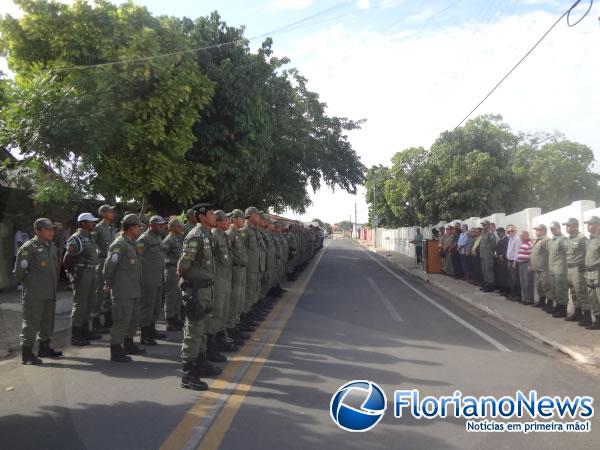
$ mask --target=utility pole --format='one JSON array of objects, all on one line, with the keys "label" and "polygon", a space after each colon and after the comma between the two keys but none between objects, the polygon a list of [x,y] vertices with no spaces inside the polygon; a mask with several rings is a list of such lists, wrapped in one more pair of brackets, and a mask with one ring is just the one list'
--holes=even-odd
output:
[{"label": "utility pole", "polygon": [[357,233],[358,235],[357,218],[357,205],[355,201],[354,208],[354,215],[355,219],[354,222],[355,222],[354,227],[354,237],[357,238],[358,238]]},{"label": "utility pole", "polygon": [[376,231],[378,223],[378,219],[376,213],[377,209],[376,208],[376,189],[377,187],[375,177],[373,180],[373,215],[372,219],[373,231],[373,244],[376,249],[377,244],[376,241]]}]

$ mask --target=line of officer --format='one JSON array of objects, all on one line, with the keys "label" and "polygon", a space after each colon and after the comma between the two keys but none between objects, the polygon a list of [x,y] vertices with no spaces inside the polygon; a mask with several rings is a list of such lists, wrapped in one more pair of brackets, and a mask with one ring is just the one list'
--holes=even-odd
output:
[{"label": "line of officer", "polygon": [[[109,247],[116,237],[116,229],[114,225],[115,215],[114,206],[106,205],[101,205],[98,210],[100,220],[96,225],[93,235],[98,249],[98,260],[96,268],[96,302],[92,311],[94,331],[101,332],[112,327],[111,299],[104,289],[104,284],[103,269],[105,260],[108,254]],[[101,315],[104,320],[103,326],[100,321]]]},{"label": "line of officer", "polygon": [[174,218],[169,220],[168,225],[168,235],[164,238],[163,243],[165,258],[165,315],[167,322],[167,331],[182,331],[183,327],[183,322],[180,317],[181,311],[181,291],[179,288],[179,279],[176,268],[182,253],[184,235],[183,234],[183,226],[178,219]]}]

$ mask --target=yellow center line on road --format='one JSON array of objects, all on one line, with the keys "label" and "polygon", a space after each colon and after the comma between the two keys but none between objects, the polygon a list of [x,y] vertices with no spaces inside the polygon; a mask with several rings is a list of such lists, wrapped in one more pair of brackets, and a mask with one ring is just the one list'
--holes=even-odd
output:
[{"label": "yellow center line on road", "polygon": [[188,412],[162,445],[160,450],[201,449],[217,449],[247,394],[251,388],[274,346],[280,336],[321,259],[325,252],[325,247],[297,282],[297,287],[292,285],[275,306],[267,318],[256,331],[251,344],[249,343],[236,355],[231,358],[222,374],[209,385],[209,389]]}]

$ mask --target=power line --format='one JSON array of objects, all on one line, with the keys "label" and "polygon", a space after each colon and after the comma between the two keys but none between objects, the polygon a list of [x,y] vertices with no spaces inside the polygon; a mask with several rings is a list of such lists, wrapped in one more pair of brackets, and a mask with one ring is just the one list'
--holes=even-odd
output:
[{"label": "power line", "polygon": [[[165,58],[178,55],[222,48],[230,46],[235,46],[244,43],[245,39],[240,39],[192,49],[183,50],[162,54],[144,57],[139,57],[102,63],[64,67],[51,68],[47,71],[61,72],[73,70],[83,70],[93,68],[104,67],[124,64]],[[270,31],[265,33],[248,38],[247,41],[251,42],[261,38],[288,30],[293,29],[299,25],[338,9],[348,6],[349,2],[345,0],[328,8],[282,27]]]},{"label": "power line", "polygon": [[582,17],[572,24],[571,24],[569,19],[572,10],[578,6],[581,0],[576,0],[571,7],[566,10],[524,55],[509,71],[487,94],[458,124],[454,129],[455,130],[463,124],[496,90],[521,64],[537,47],[559,23],[563,18],[567,17],[567,24],[571,27],[576,25],[582,21],[587,16],[591,9],[594,0],[589,0],[589,7]]}]

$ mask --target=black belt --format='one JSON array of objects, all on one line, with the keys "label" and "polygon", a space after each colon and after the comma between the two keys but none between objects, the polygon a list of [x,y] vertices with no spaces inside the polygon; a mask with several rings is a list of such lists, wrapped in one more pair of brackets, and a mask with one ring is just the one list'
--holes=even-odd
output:
[{"label": "black belt", "polygon": [[75,267],[93,268],[96,268],[96,265],[94,264],[75,264]]},{"label": "black belt", "polygon": [[585,267],[585,271],[588,272],[592,272],[597,270],[600,269],[600,263],[596,264],[592,266],[589,266]]},{"label": "black belt", "polygon": [[235,264],[234,262],[233,266],[236,267],[246,267],[246,265],[240,264]]},{"label": "black belt", "polygon": [[178,265],[175,263],[166,263],[165,266],[168,267],[175,267]]}]

